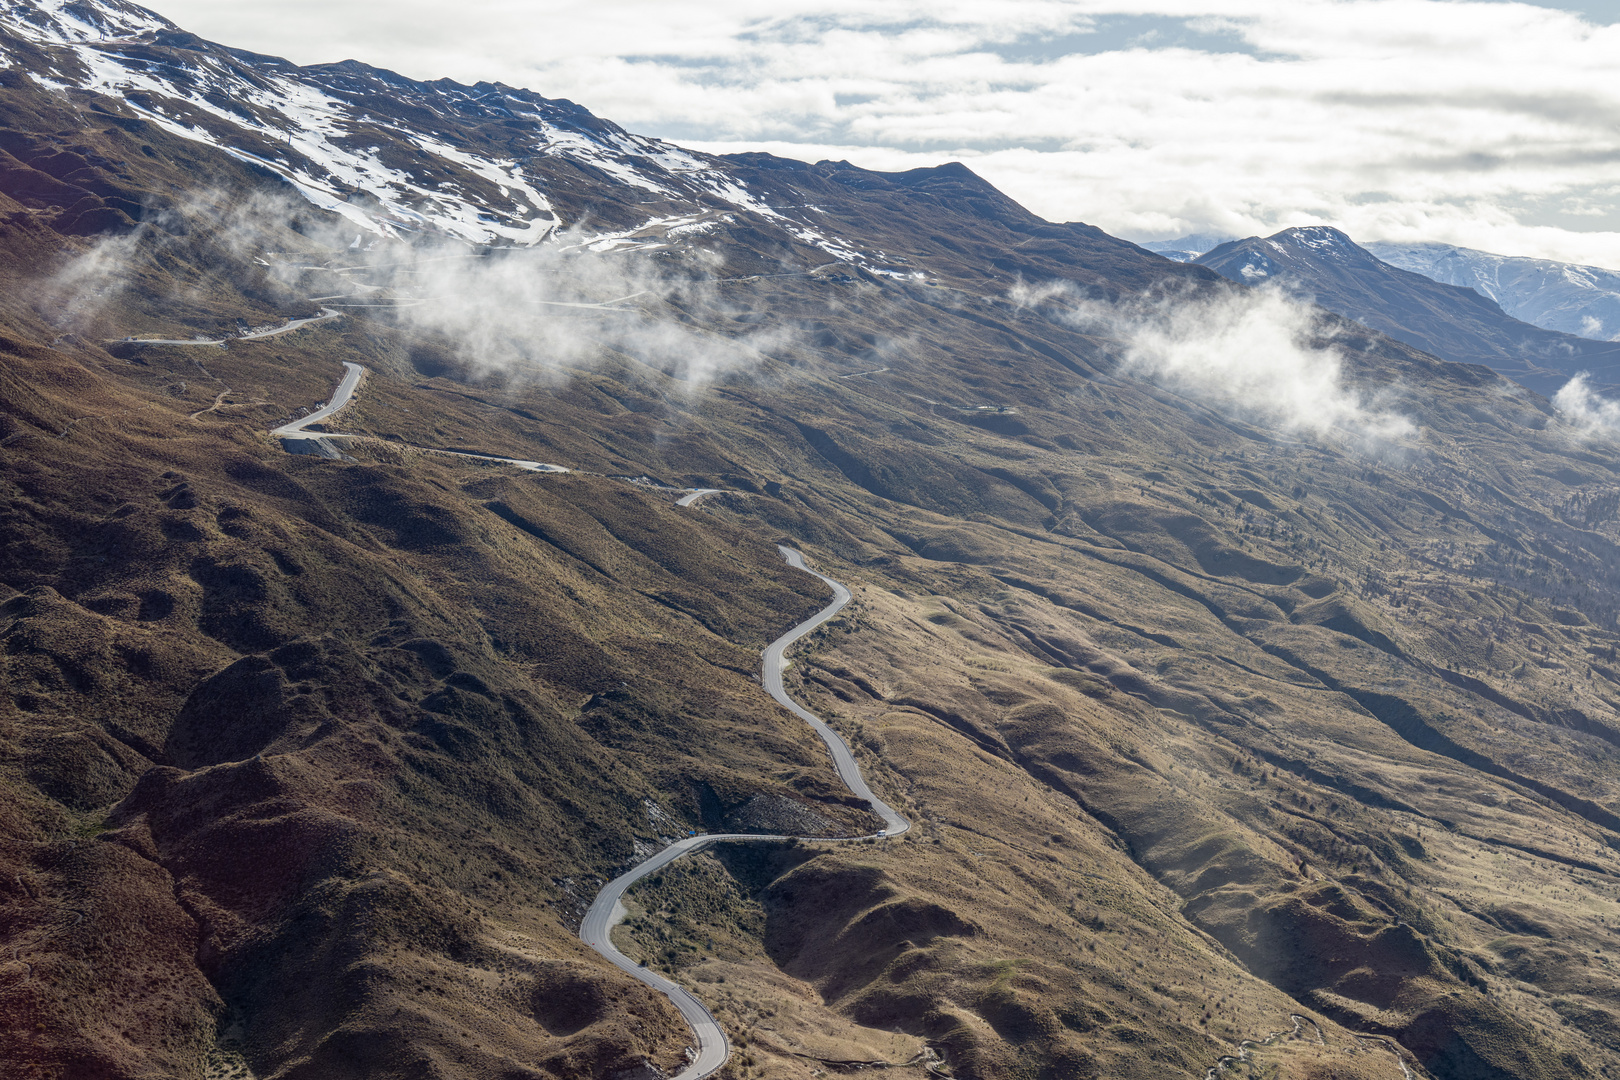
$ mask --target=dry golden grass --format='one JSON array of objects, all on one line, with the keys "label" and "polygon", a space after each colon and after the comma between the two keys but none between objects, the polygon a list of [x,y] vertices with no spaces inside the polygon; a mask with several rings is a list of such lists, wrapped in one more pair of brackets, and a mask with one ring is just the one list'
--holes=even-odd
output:
[{"label": "dry golden grass", "polygon": [[[620,352],[561,382],[540,369],[479,377],[476,355],[360,316],[226,349],[96,347],[99,337],[214,331],[222,319],[304,313],[204,219],[66,339],[28,292],[85,243],[49,233],[43,212],[5,203],[0,485],[5,494],[0,722],[1,910],[18,951],[0,972],[0,1058],[24,1075],[202,1075],[241,1063],[259,1077],[580,1076],[680,1058],[687,1034],[666,1004],[586,951],[572,927],[600,883],[676,831],[812,817],[827,835],[866,828],[810,731],[766,699],[755,679],[760,648],[826,599],[773,550],[788,541],[856,590],[855,606],[805,644],[788,683],[848,737],[874,784],[916,827],[888,843],[723,849],[647,885],[622,939],[697,988],[738,1040],[733,1075],[813,1077],[833,1060],[914,1061],[907,1071],[983,1078],[1198,1077],[1239,1046],[1309,1016],[1324,1035],[1253,1050],[1254,1075],[1319,1080],[1400,1075],[1392,1055],[1353,1036],[1397,1037],[1435,1076],[1576,1079],[1620,1068],[1620,992],[1611,971],[1620,865],[1620,673],[1615,594],[1620,552],[1610,448],[1573,446],[1499,382],[1340,326],[1356,385],[1404,384],[1422,447],[1389,456],[1333,442],[1291,444],[1114,372],[1106,344],[1009,305],[980,269],[999,251],[1116,291],[1145,284],[1157,264],[1076,228],[1040,235],[1005,207],[985,218],[944,173],[930,207],[961,224],[965,256],[918,234],[909,196],[863,188],[833,210],[959,291],[885,284],[856,274],[717,282],[714,310],[648,309],[716,342],[773,319],[785,343],[750,372],[700,387]],[[344,358],[372,372],[334,428],[368,434],[345,464],[285,456],[267,429],[330,393]],[[201,167],[180,142],[154,131],[154,191]],[[459,448],[574,467],[550,477],[413,450]],[[614,476],[734,491],[679,511],[672,496]],[[69,131],[62,103],[35,94],[10,119]],[[114,127],[84,135],[102,154],[133,155]],[[880,347],[883,377],[838,379]],[[299,243],[279,219],[262,225],[276,244]],[[738,265],[770,261],[731,239]]]}]

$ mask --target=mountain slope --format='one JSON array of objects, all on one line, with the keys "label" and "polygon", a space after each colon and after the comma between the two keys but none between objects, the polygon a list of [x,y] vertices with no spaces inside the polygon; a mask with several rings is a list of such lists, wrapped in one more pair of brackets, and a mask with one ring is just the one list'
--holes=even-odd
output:
[{"label": "mountain slope", "polygon": [[1384,262],[1447,284],[1468,287],[1497,302],[1510,316],[1541,328],[1608,342],[1620,338],[1620,273],[1605,269],[1531,258],[1502,256],[1452,245],[1375,243],[1363,246]]},{"label": "mountain slope", "polygon": [[[1579,1078],[1620,1068],[1617,947],[1620,546],[1615,446],[1484,367],[1445,362],[1353,323],[1164,260],[1084,225],[1041,222],[959,165],[894,174],[751,155],[705,159],[689,190],[656,173],[659,150],[577,110],[493,122],[471,90],[347,66],[303,70],[198,42],[125,5],[12,5],[0,113],[11,158],[0,180],[0,486],[0,686],[0,913],[11,955],[0,976],[0,1062],[21,1076],[645,1077],[679,1068],[688,1036],[675,1014],[576,940],[577,920],[600,884],[689,830],[840,835],[871,829],[810,733],[756,683],[760,648],[827,599],[773,548],[790,541],[856,595],[795,657],[786,682],[851,742],[875,791],[917,824],[903,839],[860,845],[753,845],[687,860],[637,887],[618,945],[708,1001],[737,1046],[727,1076],[803,1077],[875,1061],[916,1077],[1202,1077],[1249,1039],[1256,1072],[1291,1078]],[[415,192],[384,178],[330,212],[242,151],[266,114],[204,124],[184,79],[365,102],[369,138],[422,142]],[[561,226],[542,236],[478,232],[492,122],[539,150],[516,167]],[[368,370],[355,402],[319,426],[340,457],[291,456],[269,432],[332,394],[342,361]],[[124,66],[136,51],[174,90],[140,108],[67,82],[89,51]],[[325,307],[341,314],[275,338],[241,335]],[[346,145],[317,117],[291,131],[294,148]],[[304,187],[338,174],[301,148]],[[721,489],[683,509],[681,490]],[[498,459],[565,465],[540,474]]]},{"label": "mountain slope", "polygon": [[1255,237],[1222,245],[1194,260],[1233,280],[1249,284],[1272,282],[1413,346],[1455,362],[1483,364],[1549,397],[1564,383],[1583,370],[1591,373],[1595,385],[1606,388],[1620,384],[1620,347],[1542,329],[1511,318],[1492,300],[1469,288],[1448,284],[1384,263],[1337,230],[1327,227],[1290,228],[1266,238]]},{"label": "mountain slope", "polygon": [[[417,236],[521,248],[574,229],[571,242],[601,251],[662,250],[675,233],[743,230],[749,241],[736,246],[769,267],[778,259],[807,259],[890,276],[910,274],[906,259],[875,246],[887,233],[860,218],[837,215],[864,191],[897,191],[922,204],[972,206],[978,216],[1097,249],[1135,250],[1099,231],[1044,223],[959,166],[883,179],[840,162],[810,166],[758,154],[718,158],[631,134],[575,104],[496,84],[423,83],[352,61],[306,67],[209,43],[132,4],[42,0],[16,4],[0,20],[14,84],[23,72],[38,88],[86,91],[129,133],[157,130],[225,153],[255,172],[279,179],[309,205],[338,215],[367,240]],[[54,174],[19,173],[36,199],[62,204],[60,229],[93,232],[164,212],[171,200],[159,192],[107,194],[77,187],[61,177],[86,163],[58,158]],[[1073,257],[1066,249],[1055,266],[1027,256],[1031,273],[1052,273]],[[1007,262],[1006,245],[995,244],[996,257]],[[25,157],[33,152],[28,139],[19,135]],[[836,195],[828,208],[815,200]]]}]

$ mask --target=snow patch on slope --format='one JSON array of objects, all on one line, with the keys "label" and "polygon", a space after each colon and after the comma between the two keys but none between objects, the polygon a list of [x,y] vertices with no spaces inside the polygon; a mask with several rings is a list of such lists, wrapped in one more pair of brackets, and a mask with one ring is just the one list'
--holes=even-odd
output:
[{"label": "snow patch on slope", "polygon": [[[873,256],[805,220],[814,208],[779,208],[727,172],[721,164],[673,145],[620,130],[565,102],[551,102],[505,87],[422,84],[351,63],[304,69],[276,60],[259,61],[215,50],[157,16],[119,0],[0,0],[0,27],[43,46],[56,62],[45,75],[34,65],[30,75],[50,89],[87,91],[113,98],[173,135],[214,147],[245,163],[280,176],[311,204],[340,215],[370,234],[430,233],[482,244],[532,246],[566,228],[540,177],[522,163],[539,157],[559,157],[663,203],[665,215],[634,229],[593,237],[598,250],[663,246],[683,236],[668,210],[689,207],[684,223],[695,224],[725,206],[763,219],[839,261],[875,270]],[[524,130],[495,155],[447,132],[455,131],[463,113],[519,120]],[[411,106],[411,119],[390,119],[386,109],[363,104],[379,90]],[[444,110],[442,126],[418,119]]]},{"label": "snow patch on slope", "polygon": [[1499,304],[1510,316],[1543,328],[1598,340],[1620,341],[1620,271],[1531,258],[1505,256],[1444,244],[1373,243],[1364,246],[1378,258],[1397,267],[1443,283],[1470,288]]}]

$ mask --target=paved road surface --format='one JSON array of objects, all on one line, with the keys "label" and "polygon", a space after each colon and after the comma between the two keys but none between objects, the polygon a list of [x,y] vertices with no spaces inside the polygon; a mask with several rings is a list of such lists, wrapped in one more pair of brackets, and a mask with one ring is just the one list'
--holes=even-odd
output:
[{"label": "paved road surface", "polygon": [[466,458],[498,462],[511,465],[530,471],[556,473],[566,473],[572,471],[568,468],[558,465],[533,461],[508,458],[442,449],[412,447],[416,450]]},{"label": "paved road surface", "polygon": [[305,427],[323,421],[340,410],[349,402],[365,373],[365,369],[358,364],[344,361],[346,373],[327,404],[304,417],[272,430],[270,434],[280,438],[303,436]]},{"label": "paved road surface", "polygon": [[[324,421],[340,410],[350,401],[366,370],[358,364],[344,361],[345,374],[328,403],[306,416],[273,429],[269,434],[283,440],[283,445],[295,453],[313,453],[319,456],[342,458],[341,453],[328,440],[366,437],[339,433],[311,433],[303,430],[309,426]],[[411,446],[416,450],[453,456],[504,463],[535,472],[564,473],[572,471],[565,467],[547,463],[442,449]]]},{"label": "paved road surface", "polygon": [[205,346],[220,346],[228,339],[208,339],[204,338],[184,339],[143,339],[130,337],[122,339],[108,339],[108,343],[124,343],[148,345]]},{"label": "paved road surface", "polygon": [[[721,841],[780,842],[793,837],[755,834],[708,834],[681,839],[608,883],[597,895],[582,921],[579,938],[622,970],[669,997],[693,1031],[698,1053],[674,1080],[700,1080],[721,1068],[729,1057],[729,1044],[713,1015],[689,991],[622,955],[610,941],[611,930],[627,915],[621,900],[628,887],[679,858]],[[908,830],[911,823],[871,793],[846,743],[822,721],[790,700],[780,682],[785,649],[837,614],[853,597],[841,583],[807,568],[800,552],[779,545],[779,550],[790,565],[815,575],[834,589],[835,598],[826,608],[778,638],[764,653],[764,683],[773,698],[812,725],[828,747],[840,776],[851,790],[864,799],[885,822],[885,832],[877,835],[895,836]],[[689,499],[709,491],[695,492]]]},{"label": "paved road surface", "polygon": [[141,339],[137,338],[109,339],[109,343],[126,343],[146,345],[211,346],[220,346],[232,341],[257,340],[276,336],[290,332],[312,323],[342,317],[341,313],[324,307],[320,315],[302,319],[295,319],[277,328],[234,336],[229,338],[161,339]]},{"label": "paved road surface", "polygon": [[839,736],[820,719],[794,702],[787,694],[782,683],[785,649],[837,614],[852,598],[848,589],[840,583],[807,567],[799,551],[778,545],[779,550],[790,565],[818,577],[835,591],[835,598],[831,604],[775,641],[765,650],[762,680],[767,692],[783,706],[810,724],[827,745],[840,777],[850,790],[868,803],[884,821],[888,836],[899,836],[910,828],[910,822],[873,794],[864,779],[848,747]]},{"label": "paved road surface", "polygon": [[697,1056],[673,1080],[699,1080],[710,1075],[724,1065],[729,1055],[729,1045],[720,1026],[708,1009],[688,991],[655,972],[632,961],[617,950],[610,941],[611,930],[626,916],[621,897],[630,885],[685,855],[696,852],[720,840],[783,841],[790,837],[752,834],[711,834],[682,839],[612,881],[600,891],[582,921],[579,937],[583,941],[621,969],[669,998],[693,1031],[697,1046]]},{"label": "paved road surface", "polygon": [[292,320],[281,327],[265,331],[244,334],[233,340],[254,340],[272,337],[293,331],[311,323],[342,317],[341,313],[324,307],[321,314],[315,317]]},{"label": "paved road surface", "polygon": [[579,308],[613,311],[639,311],[635,308],[621,308],[613,306],[646,294],[647,290],[643,290],[612,300],[600,302],[571,302],[549,301],[532,301],[536,306],[545,306]]},{"label": "paved road surface", "polygon": [[697,489],[677,500],[676,505],[680,507],[685,507],[690,506],[705,495],[720,493],[720,489]]}]

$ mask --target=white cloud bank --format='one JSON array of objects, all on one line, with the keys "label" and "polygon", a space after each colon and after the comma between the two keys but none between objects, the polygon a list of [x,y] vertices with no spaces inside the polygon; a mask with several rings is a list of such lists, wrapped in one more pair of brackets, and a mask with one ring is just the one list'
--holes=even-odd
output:
[{"label": "white cloud bank", "polygon": [[[685,325],[679,315],[690,311],[714,318],[735,314],[702,264],[684,271],[634,252],[596,253],[579,231],[563,231],[534,247],[475,253],[458,240],[407,242],[366,236],[344,219],[316,217],[299,197],[266,192],[243,202],[222,191],[195,191],[183,214],[193,225],[208,220],[212,238],[244,260],[255,257],[267,267],[266,274],[285,290],[284,302],[307,310],[329,308],[404,327],[456,360],[474,377],[493,376],[557,384],[582,371],[632,361],[669,377],[658,381],[658,393],[686,396],[729,374],[756,374],[765,353],[795,341],[791,331],[768,327],[723,334]],[[64,328],[86,333],[114,331],[96,322],[131,282],[165,265],[179,241],[169,230],[144,223],[126,236],[101,238],[68,262],[32,297],[37,310]],[[179,311],[206,298],[184,282],[173,299]],[[296,220],[301,238],[283,228]],[[298,243],[297,253],[284,253],[290,240]]]},{"label": "white cloud bank", "polygon": [[712,150],[767,149],[790,156],[845,158],[874,168],[905,168],[959,158],[1044,217],[1087,221],[1131,238],[1170,237],[1184,232],[1267,233],[1289,225],[1332,224],[1359,240],[1442,241],[1497,252],[1620,268],[1620,127],[1620,29],[1548,6],[1479,0],[895,0],[879,5],[848,0],[611,0],[584,6],[552,0],[463,0],[450,20],[438,0],[157,0],[163,14],[206,36],[308,62],[354,57],[418,77],[498,80],[573,99],[637,131]]},{"label": "white cloud bank", "polygon": [[1620,433],[1620,403],[1600,397],[1590,389],[1586,372],[1577,375],[1562,387],[1552,399],[1552,404],[1572,430],[1577,438],[1589,438]]},{"label": "white cloud bank", "polygon": [[1342,357],[1311,307],[1275,289],[1234,290],[1216,294],[1139,297],[1112,304],[1081,298],[1067,285],[1015,287],[1010,298],[1022,307],[1055,306],[1058,317],[1086,331],[1109,336],[1122,344],[1121,369],[1224,412],[1289,434],[1348,440],[1378,449],[1417,432],[1411,421],[1345,385]]}]

